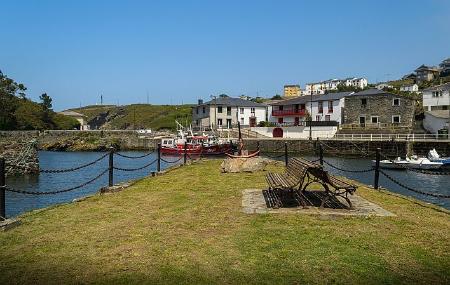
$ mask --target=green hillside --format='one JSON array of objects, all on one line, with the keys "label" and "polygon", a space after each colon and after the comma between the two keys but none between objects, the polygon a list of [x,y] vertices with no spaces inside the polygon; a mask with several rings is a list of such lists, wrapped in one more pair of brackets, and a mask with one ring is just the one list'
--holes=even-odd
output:
[{"label": "green hillside", "polygon": [[87,116],[87,119],[92,128],[103,129],[151,129],[155,130],[166,129],[176,129],[175,120],[178,120],[181,124],[191,123],[191,105],[162,105],[140,104],[131,104],[133,105],[119,106],[108,105],[96,106],[88,106],[80,108],[70,109],[83,114]]}]

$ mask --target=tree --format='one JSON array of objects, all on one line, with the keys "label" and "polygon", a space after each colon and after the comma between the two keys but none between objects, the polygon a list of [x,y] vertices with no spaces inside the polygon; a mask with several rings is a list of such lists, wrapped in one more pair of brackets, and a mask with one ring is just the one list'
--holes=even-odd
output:
[{"label": "tree", "polygon": [[41,102],[42,107],[43,105],[44,111],[50,111],[52,108],[52,99],[51,97],[46,94],[48,93],[44,93],[38,98],[42,101]]},{"label": "tree", "polygon": [[272,100],[281,100],[282,98],[282,96],[278,94],[277,94],[270,99]]}]

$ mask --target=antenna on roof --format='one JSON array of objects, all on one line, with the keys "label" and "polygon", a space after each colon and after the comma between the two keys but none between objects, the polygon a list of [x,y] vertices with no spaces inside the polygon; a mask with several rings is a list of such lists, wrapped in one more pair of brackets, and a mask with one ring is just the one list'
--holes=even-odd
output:
[{"label": "antenna on roof", "polygon": [[99,96],[102,98],[100,98],[101,100],[101,105],[103,105],[103,95]]}]

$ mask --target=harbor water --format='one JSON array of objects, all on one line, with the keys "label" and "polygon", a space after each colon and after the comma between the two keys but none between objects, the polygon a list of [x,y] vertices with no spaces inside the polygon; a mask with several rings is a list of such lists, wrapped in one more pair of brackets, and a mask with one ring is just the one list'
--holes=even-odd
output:
[{"label": "harbor water", "polygon": [[[43,173],[36,175],[21,177],[8,177],[6,182],[9,187],[20,190],[44,192],[59,190],[79,185],[95,177],[104,170],[108,168],[108,157],[95,164],[73,172],[61,173]],[[108,175],[107,173],[91,184],[73,191],[52,195],[31,195],[6,191],[6,213],[8,217],[16,216],[27,211],[67,202],[96,193],[101,188],[108,185]],[[426,192],[450,195],[450,175],[433,175],[401,170],[384,170],[399,181],[410,187]],[[65,169],[91,162],[105,153],[99,152],[57,152],[39,151],[40,169]],[[380,185],[393,192],[412,197],[450,209],[450,200],[418,194],[407,190],[390,181],[380,174]],[[369,169],[372,162],[368,159],[325,157],[324,159],[331,164],[340,168],[354,170]],[[114,183],[145,177],[156,171],[156,163],[144,169],[130,172],[114,170]],[[129,159],[114,155],[114,166],[124,168],[138,168],[156,159],[156,153],[140,159]],[[326,165],[325,168],[334,174],[347,177],[369,185],[373,185],[374,179],[374,172],[357,173],[343,172]],[[138,156],[146,153],[134,151],[132,152],[120,152],[126,155]],[[162,157],[169,161],[175,161],[178,157]],[[166,169],[169,165],[162,161],[160,169]],[[316,157],[305,157],[309,159],[316,159]]]}]

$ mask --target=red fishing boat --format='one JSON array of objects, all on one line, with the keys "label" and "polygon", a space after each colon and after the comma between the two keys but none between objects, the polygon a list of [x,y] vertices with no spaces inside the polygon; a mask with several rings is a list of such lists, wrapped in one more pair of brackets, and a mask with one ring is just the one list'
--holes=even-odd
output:
[{"label": "red fishing boat", "polygon": [[203,133],[200,135],[193,134],[192,129],[190,129],[186,132],[181,124],[177,122],[178,128],[178,137],[169,137],[161,139],[161,153],[164,154],[177,155],[181,155],[185,153],[185,148],[187,154],[200,155],[222,155],[231,151],[232,149],[232,145],[231,141],[227,140],[219,139],[217,136]]}]

